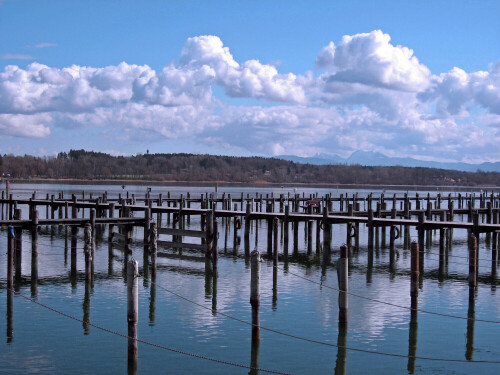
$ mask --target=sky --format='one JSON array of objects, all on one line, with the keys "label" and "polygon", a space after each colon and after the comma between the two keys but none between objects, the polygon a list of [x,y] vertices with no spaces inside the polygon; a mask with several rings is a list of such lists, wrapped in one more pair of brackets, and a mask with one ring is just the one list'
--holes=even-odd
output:
[{"label": "sky", "polygon": [[80,148],[120,155],[179,152],[258,156],[335,154],[345,157],[356,151],[379,152],[391,157],[411,157],[422,160],[471,162],[500,161],[500,1],[158,1],[44,1],[0,0],[0,153],[45,156]]}]

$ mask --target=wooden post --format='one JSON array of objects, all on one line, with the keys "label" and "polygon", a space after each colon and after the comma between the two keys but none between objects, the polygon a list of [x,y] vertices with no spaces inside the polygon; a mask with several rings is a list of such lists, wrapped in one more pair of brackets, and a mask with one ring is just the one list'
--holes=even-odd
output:
[{"label": "wooden post", "polygon": [[127,264],[127,312],[128,334],[128,369],[135,373],[137,368],[138,346],[137,337],[138,339],[138,329],[137,331],[138,321],[138,262],[134,260],[130,260]]},{"label": "wooden post", "polygon": [[419,276],[420,272],[419,261],[420,256],[419,255],[419,246],[417,242],[413,241],[411,244],[411,272],[410,295],[412,297],[418,297]]},{"label": "wooden post", "polygon": [[283,252],[286,257],[288,255],[289,239],[289,223],[288,218],[290,211],[290,207],[288,203],[284,208],[285,216],[284,215],[283,226]]},{"label": "wooden post", "polygon": [[206,258],[206,260],[211,269],[213,269],[213,255],[212,255],[214,244],[214,225],[213,212],[214,211],[210,210],[206,212],[206,239],[207,249],[205,254]]},{"label": "wooden post", "polygon": [[[113,236],[113,231],[114,225],[110,223],[108,227],[108,242],[112,242]],[[110,203],[109,206],[109,211],[108,215],[110,219],[114,218],[115,206],[115,204],[114,203]]]},{"label": "wooden post", "polygon": [[348,260],[348,246],[344,245],[340,247],[340,257],[337,263],[337,270],[339,289],[339,323],[347,323],[348,319]]},{"label": "wooden post", "polygon": [[[14,228],[15,240],[15,276],[16,280],[21,280],[22,262],[22,226],[18,226]],[[22,216],[21,209],[14,209],[14,220],[21,220]]]},{"label": "wooden post", "polygon": [[368,230],[368,250],[369,252],[373,252],[374,246],[374,231],[373,218],[374,220],[373,209],[369,206],[367,216],[368,214],[368,224],[367,222]]},{"label": "wooden post", "polygon": [[14,257],[14,230],[13,226],[8,225],[7,247],[7,288],[12,290],[13,286],[13,279]]},{"label": "wooden post", "polygon": [[420,273],[423,273],[424,261],[424,242],[425,232],[424,227],[425,219],[425,215],[423,211],[419,211],[418,214],[418,236],[419,258],[419,269]]},{"label": "wooden post", "polygon": [[257,249],[251,252],[251,274],[250,297],[250,304],[254,307],[260,307],[260,253]]},{"label": "wooden post", "polygon": [[150,232],[149,230],[150,237],[149,241],[151,246],[151,265],[152,279],[154,280],[156,276],[157,266],[157,240],[158,236],[157,225],[154,221],[150,225]]},{"label": "wooden post", "polygon": [[92,246],[92,227],[90,223],[86,223],[88,224],[85,224],[84,233],[84,245],[85,267],[85,279],[87,283],[91,280],[92,258],[91,248]]},{"label": "wooden post", "polygon": [[274,217],[273,222],[273,231],[274,235],[273,244],[273,266],[277,268],[278,260],[278,243],[279,245],[278,236],[278,229],[279,221],[277,217]]},{"label": "wooden post", "polygon": [[245,217],[244,238],[245,255],[248,256],[250,252],[249,253],[250,245],[250,228],[251,224],[250,217],[252,208],[250,202],[247,202],[246,209]]},{"label": "wooden post", "polygon": [[[353,227],[353,223],[352,222],[348,222],[347,225],[347,233],[346,244],[349,250],[350,252],[352,248]],[[352,217],[353,215],[353,208],[352,204],[349,204],[348,207],[348,217]]]},{"label": "wooden post", "polygon": [[469,272],[468,279],[469,287],[474,288],[477,286],[477,270],[476,272],[477,264],[477,237],[472,233],[469,237],[468,245],[469,249]]},{"label": "wooden post", "polygon": [[149,252],[150,238],[150,233],[149,233],[151,222],[151,209],[149,208],[145,208],[144,212],[144,216],[145,220],[143,229],[144,231],[143,241],[144,249],[144,254],[146,254]]},{"label": "wooden post", "polygon": [[323,209],[323,223],[322,221],[323,227],[323,251],[331,252],[331,225],[328,220],[328,215],[329,213],[327,205]]},{"label": "wooden post", "polygon": [[[268,217],[267,222],[267,248],[268,256],[271,256],[272,252],[272,248],[273,230],[273,219]],[[266,203],[266,213],[270,213],[271,211],[271,207],[270,203]]]}]

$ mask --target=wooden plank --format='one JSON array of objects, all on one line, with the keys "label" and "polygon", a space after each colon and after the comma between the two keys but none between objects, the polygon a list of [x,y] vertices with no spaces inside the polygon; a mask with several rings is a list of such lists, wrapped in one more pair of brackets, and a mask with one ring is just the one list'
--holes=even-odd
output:
[{"label": "wooden plank", "polygon": [[186,248],[199,250],[206,251],[207,246],[208,245],[204,244],[182,243],[169,241],[163,241],[157,240],[158,246],[163,246],[177,248]]},{"label": "wooden plank", "polygon": [[158,228],[158,234],[173,235],[183,236],[194,237],[205,238],[206,236],[206,232],[204,231],[186,230],[167,228]]}]

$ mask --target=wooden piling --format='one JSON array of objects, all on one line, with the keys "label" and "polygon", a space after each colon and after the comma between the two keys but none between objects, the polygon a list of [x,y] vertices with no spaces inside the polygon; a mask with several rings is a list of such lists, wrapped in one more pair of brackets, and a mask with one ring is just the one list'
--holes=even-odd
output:
[{"label": "wooden piling", "polygon": [[469,270],[468,281],[469,287],[475,288],[477,285],[477,239],[475,235],[471,234],[468,239],[469,261]]},{"label": "wooden piling", "polygon": [[[21,280],[22,262],[22,227],[17,227],[14,229],[15,243],[14,241],[15,255],[15,276],[16,280]],[[21,220],[22,214],[20,209],[16,208],[14,211],[14,220]]]},{"label": "wooden piling", "polygon": [[128,369],[131,369],[135,372],[137,370],[138,344],[137,340],[138,336],[138,276],[139,276],[138,269],[138,262],[134,260],[130,260],[127,264],[127,312],[128,334]]},{"label": "wooden piling", "polygon": [[150,247],[151,261],[151,268],[152,276],[153,280],[156,276],[157,266],[157,247],[158,231],[157,224],[153,221],[150,225],[150,232],[149,230],[150,237],[149,241],[151,248]]},{"label": "wooden piling", "polygon": [[323,229],[323,251],[331,252],[331,225],[328,220],[329,210],[328,211],[328,206],[324,206],[326,207],[323,207],[323,219],[322,223]]},{"label": "wooden piling", "polygon": [[277,217],[274,217],[273,222],[273,230],[274,234],[273,243],[273,266],[277,268],[278,260],[278,247],[279,243],[278,238],[278,229],[279,221]]},{"label": "wooden piling", "polygon": [[7,246],[7,287],[8,289],[12,289],[14,284],[13,283],[13,278],[14,272],[13,274],[14,262],[14,228],[11,226],[8,227]]},{"label": "wooden piling", "polygon": [[86,223],[84,230],[84,246],[85,268],[85,278],[86,282],[91,281],[92,275],[92,253],[91,249],[92,245],[92,227],[90,223]]},{"label": "wooden piling", "polygon": [[411,266],[410,264],[411,269],[410,290],[410,297],[414,298],[418,297],[419,279],[420,272],[419,261],[420,256],[419,255],[419,244],[413,240],[410,247],[411,255]]},{"label": "wooden piling", "polygon": [[251,252],[251,274],[250,297],[250,303],[252,307],[256,307],[260,306],[260,253],[257,249]]}]

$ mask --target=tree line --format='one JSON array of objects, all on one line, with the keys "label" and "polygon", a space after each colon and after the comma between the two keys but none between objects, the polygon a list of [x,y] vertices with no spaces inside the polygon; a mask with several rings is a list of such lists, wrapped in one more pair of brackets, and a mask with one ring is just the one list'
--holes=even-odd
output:
[{"label": "tree line", "polygon": [[18,178],[134,180],[205,182],[217,181],[251,183],[261,182],[280,183],[302,183],[405,185],[500,186],[500,172],[467,172],[419,167],[347,165],[343,164],[321,165],[302,164],[273,158],[206,155],[179,153],[175,154],[149,153],[130,156],[114,156],[99,152],[81,150],[63,151],[53,157],[39,157],[28,155],[21,156],[7,155],[0,156],[0,171],[4,177]]}]

